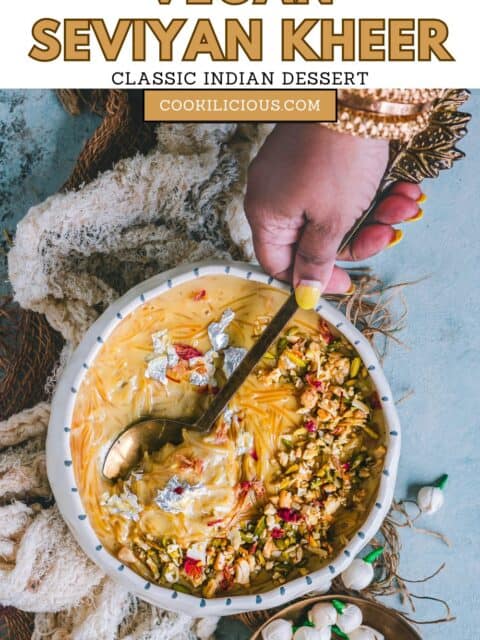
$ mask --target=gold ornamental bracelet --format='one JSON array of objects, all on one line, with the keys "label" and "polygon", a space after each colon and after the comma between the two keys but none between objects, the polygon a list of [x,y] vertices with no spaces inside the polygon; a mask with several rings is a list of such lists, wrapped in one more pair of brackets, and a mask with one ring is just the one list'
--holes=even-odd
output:
[{"label": "gold ornamental bracelet", "polygon": [[376,114],[380,116],[407,117],[412,117],[431,110],[432,106],[432,102],[427,101],[414,103],[400,102],[391,102],[383,100],[379,100],[373,97],[360,96],[352,92],[348,97],[346,96],[339,99],[339,105],[346,107],[354,111],[361,111]]},{"label": "gold ornamental bracelet", "polygon": [[333,123],[318,123],[332,130],[342,133],[363,137],[386,139],[390,141],[395,140],[405,142],[424,129],[428,124],[433,106],[432,102],[420,104],[397,103],[359,98],[349,96],[348,100],[342,100],[339,104],[339,119]]}]

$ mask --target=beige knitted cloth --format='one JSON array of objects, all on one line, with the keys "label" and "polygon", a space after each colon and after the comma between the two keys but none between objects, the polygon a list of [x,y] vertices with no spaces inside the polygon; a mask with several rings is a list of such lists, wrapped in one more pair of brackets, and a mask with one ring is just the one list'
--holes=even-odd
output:
[{"label": "beige knitted cloth", "polygon": [[[18,226],[15,244],[9,255],[9,274],[17,301],[25,308],[44,313],[53,326],[68,340],[63,355],[64,364],[96,316],[113,300],[141,280],[179,264],[212,256],[253,259],[251,240],[242,205],[246,168],[271,127],[256,125],[171,125],[159,126],[157,147],[147,155],[124,160],[79,191],[55,195],[31,209]],[[49,405],[44,402],[0,424],[0,504],[8,505],[0,507],[0,603],[36,612],[34,639],[115,640],[179,640],[212,637],[217,619],[195,620],[158,609],[137,600],[110,579],[81,552],[55,507],[43,508],[36,501],[51,496],[45,468],[44,440],[48,425]]]}]

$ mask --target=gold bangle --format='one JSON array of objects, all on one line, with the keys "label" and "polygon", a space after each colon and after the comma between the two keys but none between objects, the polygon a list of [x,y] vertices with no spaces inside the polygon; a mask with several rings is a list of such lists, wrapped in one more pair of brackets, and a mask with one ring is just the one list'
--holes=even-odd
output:
[{"label": "gold bangle", "polygon": [[334,123],[322,123],[329,128],[341,132],[364,137],[380,138],[405,142],[427,127],[436,102],[446,91],[442,89],[361,89],[357,90],[338,90],[338,120]]},{"label": "gold bangle", "polygon": [[370,98],[361,97],[351,92],[348,96],[339,99],[339,104],[354,110],[360,111],[371,112],[384,116],[405,117],[412,117],[431,109],[431,102],[421,103],[414,103],[392,102]]},{"label": "gold bangle", "polygon": [[445,93],[445,89],[400,89],[338,89],[338,99],[348,104],[349,97],[353,95],[366,101],[382,101],[395,103],[420,104],[431,103],[440,98]]},{"label": "gold bangle", "polygon": [[424,129],[428,124],[431,109],[417,114],[413,117],[391,116],[387,116],[373,112],[361,111],[355,110],[345,106],[341,106],[338,120],[334,123],[319,123],[330,129],[342,133],[363,137],[391,140],[397,140],[401,142],[407,141],[412,137]]}]

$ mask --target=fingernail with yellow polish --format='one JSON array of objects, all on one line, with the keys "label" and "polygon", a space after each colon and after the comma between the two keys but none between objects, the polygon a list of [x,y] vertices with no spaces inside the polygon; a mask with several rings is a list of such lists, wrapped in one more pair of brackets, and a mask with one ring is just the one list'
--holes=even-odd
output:
[{"label": "fingernail with yellow polish", "polygon": [[312,281],[302,280],[297,286],[295,290],[296,301],[300,308],[307,310],[313,309],[318,303],[322,290],[322,283],[318,281]]},{"label": "fingernail with yellow polish", "polygon": [[417,200],[415,201],[419,204],[420,204],[424,203],[427,199],[427,195],[425,193],[421,193],[421,194]]},{"label": "fingernail with yellow polish", "polygon": [[390,243],[387,245],[387,249],[395,246],[402,240],[403,236],[404,235],[402,230],[400,229],[394,229],[394,236]]},{"label": "fingernail with yellow polish", "polygon": [[353,295],[353,294],[356,290],[356,285],[352,282],[350,285],[349,289],[346,291],[344,295]]},{"label": "fingernail with yellow polish", "polygon": [[423,209],[420,208],[415,216],[412,217],[405,220],[405,222],[415,222],[420,220],[424,217],[424,213]]}]

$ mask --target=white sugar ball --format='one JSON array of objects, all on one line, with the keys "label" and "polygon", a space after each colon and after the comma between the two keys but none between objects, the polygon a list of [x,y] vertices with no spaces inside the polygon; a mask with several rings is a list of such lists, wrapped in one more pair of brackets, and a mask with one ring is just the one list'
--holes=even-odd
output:
[{"label": "white sugar ball", "polygon": [[337,620],[337,612],[334,606],[328,602],[322,602],[314,605],[308,613],[308,620],[313,623],[315,627],[321,629],[336,624]]},{"label": "white sugar ball", "polygon": [[349,634],[349,640],[385,640],[383,634],[372,628],[365,625],[362,625]]},{"label": "white sugar ball", "polygon": [[293,633],[292,626],[292,622],[284,619],[276,619],[269,623],[262,631],[262,640],[292,640]]},{"label": "white sugar ball", "polygon": [[347,589],[359,591],[367,587],[372,582],[374,575],[374,570],[372,565],[359,558],[355,558],[352,562],[342,573],[341,575],[343,583]]},{"label": "white sugar ball", "polygon": [[331,631],[329,627],[326,627],[322,629],[317,629],[310,627],[301,627],[296,630],[292,640],[331,640]]},{"label": "white sugar ball", "polygon": [[444,505],[444,493],[440,488],[431,486],[425,486],[419,490],[417,498],[417,503],[422,513],[430,515],[438,511]]},{"label": "white sugar ball", "polygon": [[344,609],[342,614],[338,615],[337,625],[344,633],[348,634],[358,628],[362,624],[363,618],[362,612],[360,608],[353,604],[347,604]]}]

